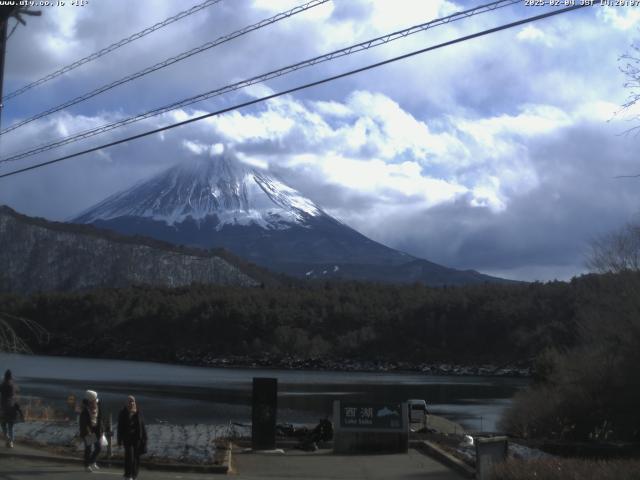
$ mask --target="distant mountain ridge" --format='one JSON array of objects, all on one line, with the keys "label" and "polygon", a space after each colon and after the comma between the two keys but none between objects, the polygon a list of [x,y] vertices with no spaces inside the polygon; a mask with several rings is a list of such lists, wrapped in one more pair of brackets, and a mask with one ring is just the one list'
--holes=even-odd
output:
[{"label": "distant mountain ridge", "polygon": [[311,200],[266,172],[244,164],[229,153],[204,160],[181,163],[122,192],[116,193],[71,220],[77,223],[86,223],[123,233],[148,236],[172,243],[207,248],[222,247],[251,262],[275,271],[303,278],[334,278],[402,283],[421,282],[430,285],[461,284],[503,281],[471,270],[461,271],[442,266],[387,247],[368,238],[329,215]]},{"label": "distant mountain ridge", "polygon": [[224,251],[205,251],[185,248],[147,238],[127,237],[90,226],[54,222],[22,215],[5,206],[0,207],[0,292],[28,293],[55,290],[75,290],[99,287],[122,287],[139,284],[173,287],[186,286],[195,283],[227,285],[253,286],[278,281],[270,273],[249,264]]}]

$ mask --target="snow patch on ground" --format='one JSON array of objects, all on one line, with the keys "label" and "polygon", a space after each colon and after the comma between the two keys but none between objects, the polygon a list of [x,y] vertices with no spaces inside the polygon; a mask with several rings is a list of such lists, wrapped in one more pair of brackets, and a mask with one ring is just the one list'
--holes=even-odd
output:
[{"label": "snow patch on ground", "polygon": [[542,459],[547,458],[551,458],[554,456],[540,450],[532,448],[522,445],[510,442],[508,448],[508,452],[509,456],[514,458],[526,460]]},{"label": "snow patch on ground", "polygon": [[[548,458],[554,457],[540,450],[528,447],[517,443],[509,442],[508,445],[508,457],[524,460],[530,460]],[[469,445],[465,443],[460,445],[456,448],[456,452],[462,457],[471,462],[474,463],[476,459],[476,449],[475,445]]]},{"label": "snow patch on ground", "polygon": [[[216,442],[228,439],[249,438],[251,434],[250,427],[246,426],[226,425],[206,425],[202,424],[188,425],[151,424],[147,426],[148,442],[148,452],[146,457],[172,461],[191,463],[208,463],[213,460],[216,448]],[[34,421],[15,424],[15,433],[18,440],[26,440],[43,446],[54,447],[67,447],[81,455],[83,450],[83,445],[77,434],[79,429],[75,423],[67,422],[52,422]],[[117,457],[123,454],[122,450],[117,448],[115,436],[113,442],[113,455]],[[101,455],[106,455],[106,448]]]}]

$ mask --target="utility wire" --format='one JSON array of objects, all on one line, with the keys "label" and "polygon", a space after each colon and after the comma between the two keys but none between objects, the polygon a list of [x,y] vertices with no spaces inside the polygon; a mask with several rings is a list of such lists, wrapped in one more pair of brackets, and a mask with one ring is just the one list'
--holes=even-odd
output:
[{"label": "utility wire", "polygon": [[266,19],[209,42],[173,57],[167,59],[154,65],[98,88],[24,120],[18,122],[0,131],[0,135],[4,134],[36,120],[82,102],[114,88],[171,65],[186,59],[192,56],[249,33],[320,5],[326,3],[331,0],[312,0],[304,4]]},{"label": "utility wire", "polygon": [[205,114],[180,122],[148,131],[95,147],[54,159],[17,170],[0,175],[0,179],[39,168],[73,158],[151,135],[195,122],[269,100],[346,77],[434,50],[518,26],[592,5],[586,3],[584,4],[576,5],[534,16],[469,35],[415,51],[363,67],[295,87],[213,112]]},{"label": "utility wire", "polygon": [[294,72],[298,70],[385,44],[431,28],[522,2],[519,0],[500,0],[417,25],[382,36],[300,62],[216,89],[161,107],[145,112],[141,114],[65,137],[57,141],[15,154],[0,160],[0,163],[15,161],[112,130],[130,124],[208,99]]},{"label": "utility wire", "polygon": [[207,0],[203,2],[151,26],[143,30],[110,45],[88,56],[78,60],[51,73],[6,95],[1,99],[3,103],[33,88],[85,64],[97,59],[123,46],[186,17],[198,12],[203,9],[218,3],[223,0]]}]

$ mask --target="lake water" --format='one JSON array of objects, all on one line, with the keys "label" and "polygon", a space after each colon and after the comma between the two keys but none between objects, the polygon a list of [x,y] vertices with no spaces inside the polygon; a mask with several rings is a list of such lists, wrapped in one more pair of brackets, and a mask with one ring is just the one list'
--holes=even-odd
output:
[{"label": "lake water", "polygon": [[278,422],[314,423],[330,413],[334,399],[389,401],[405,401],[410,398],[425,399],[430,406],[430,411],[456,421],[473,430],[494,431],[499,418],[515,392],[526,385],[526,380],[490,377],[435,376],[406,373],[327,372],[230,368],[210,368],[115,360],[33,356],[0,353],[0,371],[11,368],[23,398],[34,396],[41,397],[58,409],[65,410],[67,397],[72,394],[81,399],[86,389],[97,390],[105,408],[115,414],[125,404],[127,394],[135,395],[148,423],[163,421],[180,424],[203,423],[249,422],[251,417],[251,386],[253,377],[272,377],[278,379]]}]

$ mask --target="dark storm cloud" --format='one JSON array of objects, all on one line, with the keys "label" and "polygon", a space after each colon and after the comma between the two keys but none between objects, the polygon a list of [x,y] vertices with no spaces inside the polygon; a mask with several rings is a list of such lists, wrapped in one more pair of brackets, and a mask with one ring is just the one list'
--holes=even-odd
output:
[{"label": "dark storm cloud", "polygon": [[568,129],[556,138],[546,139],[531,146],[531,157],[541,175],[540,186],[525,195],[513,196],[506,211],[493,212],[489,209],[470,206],[469,198],[464,196],[451,203],[438,206],[418,213],[412,212],[398,219],[395,228],[388,228],[388,232],[403,231],[400,238],[378,238],[411,253],[453,266],[491,271],[522,271],[536,266],[548,267],[549,271],[565,272],[558,277],[579,273],[583,269],[588,243],[602,233],[609,231],[632,219],[638,211],[638,184],[614,178],[618,169],[637,169],[632,138],[614,136],[615,127],[604,128],[594,123]]}]

